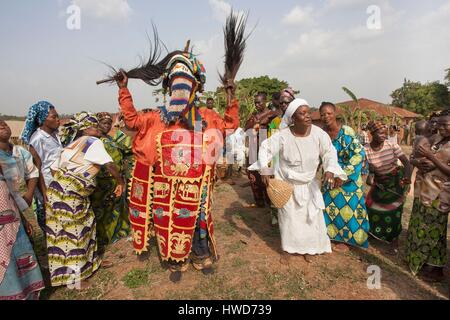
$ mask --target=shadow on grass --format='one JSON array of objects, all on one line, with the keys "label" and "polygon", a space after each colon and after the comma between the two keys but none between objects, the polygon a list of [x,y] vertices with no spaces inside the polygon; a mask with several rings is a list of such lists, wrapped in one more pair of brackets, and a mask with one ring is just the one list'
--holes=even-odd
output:
[{"label": "shadow on grass", "polygon": [[[280,239],[279,226],[271,226],[271,215],[269,207],[265,208],[249,207],[242,205],[244,204],[254,203],[253,196],[250,186],[241,187],[248,182],[248,178],[242,176],[238,177],[232,177],[236,184],[232,185],[222,183],[215,188],[215,202],[220,201],[221,197],[224,193],[233,191],[241,200],[228,204],[224,211],[223,217],[225,221],[216,223],[215,229],[226,236],[233,236],[237,233],[248,239],[255,233],[258,237],[264,241],[267,246],[277,253],[282,253]],[[242,228],[237,222],[242,221],[246,227]]]},{"label": "shadow on grass", "polygon": [[[278,253],[282,253],[281,246],[279,229],[278,226],[271,226],[269,220],[267,217],[262,218],[261,215],[264,215],[264,209],[248,208],[240,207],[240,202],[234,202],[231,206],[224,211],[224,218],[228,227],[239,233],[248,239],[252,237],[252,232],[262,239],[269,248]],[[245,224],[246,228],[239,227],[235,221],[240,220]]]}]

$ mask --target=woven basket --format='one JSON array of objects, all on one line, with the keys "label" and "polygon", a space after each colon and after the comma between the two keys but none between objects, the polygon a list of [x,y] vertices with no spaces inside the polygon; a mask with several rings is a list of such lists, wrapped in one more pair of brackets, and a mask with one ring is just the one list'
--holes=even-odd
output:
[{"label": "woven basket", "polygon": [[267,188],[267,192],[270,199],[272,203],[275,207],[279,209],[284,207],[291,197],[293,193],[294,186],[289,183],[282,180],[274,179],[270,179],[269,184]]}]

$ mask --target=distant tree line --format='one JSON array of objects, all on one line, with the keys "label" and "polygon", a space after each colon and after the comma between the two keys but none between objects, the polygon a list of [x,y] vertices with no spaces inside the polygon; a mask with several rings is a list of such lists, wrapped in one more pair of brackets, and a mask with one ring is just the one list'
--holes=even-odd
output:
[{"label": "distant tree line", "polygon": [[[273,94],[289,87],[288,82],[267,76],[248,78],[237,81],[236,85],[236,96],[240,104],[240,116],[241,126],[243,126],[252,113],[256,110],[254,103],[254,96],[259,93],[263,93],[267,94],[267,101],[270,102]],[[224,113],[226,106],[226,95],[223,87],[219,87],[214,91],[205,92],[201,103],[205,104],[207,98],[212,97],[215,101],[215,108],[222,114]],[[296,90],[296,94],[300,93]]]},{"label": "distant tree line", "polygon": [[5,115],[1,113],[0,114],[0,119],[6,121],[24,121],[26,117],[24,116],[19,116]]},{"label": "distant tree line", "polygon": [[[10,121],[25,121],[26,117],[27,116],[21,116],[5,115],[1,113],[0,114],[0,118],[1,120]],[[60,119],[68,119],[72,117],[74,115],[72,114],[59,114]]]},{"label": "distant tree line", "polygon": [[393,105],[427,116],[436,111],[442,110],[450,107],[450,68],[446,70],[446,74],[444,78],[444,84],[439,81],[428,82],[424,84],[415,81],[405,80],[402,87],[393,91],[391,95]]}]

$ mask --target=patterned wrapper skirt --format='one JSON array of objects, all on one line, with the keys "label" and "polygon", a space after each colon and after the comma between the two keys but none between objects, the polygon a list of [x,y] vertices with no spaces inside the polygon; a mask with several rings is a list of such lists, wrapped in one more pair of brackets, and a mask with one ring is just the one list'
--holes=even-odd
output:
[{"label": "patterned wrapper skirt", "polygon": [[405,199],[405,188],[399,185],[403,175],[403,169],[399,168],[390,174],[387,180],[382,184],[373,185],[366,197],[366,204],[370,225],[370,234],[376,238],[387,242],[391,242],[398,238],[402,230],[401,220],[403,211],[403,207]]},{"label": "patterned wrapper skirt", "polygon": [[428,207],[422,204],[417,197],[414,202],[408,230],[407,243],[406,259],[409,265],[411,271],[414,275],[418,273],[425,264],[437,267],[444,267],[447,262],[447,235],[448,213],[442,213],[432,206]]},{"label": "patterned wrapper skirt", "polygon": [[15,242],[12,251],[10,260],[5,274],[0,283],[0,300],[38,300],[40,291],[45,287],[41,272],[31,244],[25,231],[22,223],[19,228]]},{"label": "patterned wrapper skirt", "polygon": [[325,190],[323,194],[326,208],[324,211],[325,222],[327,226],[328,235],[332,241],[343,242],[347,244],[364,248],[368,248],[368,242],[369,222],[366,209],[364,194],[362,187],[362,180],[360,176],[357,182],[351,181],[346,183],[340,188],[329,190]]},{"label": "patterned wrapper skirt", "polygon": [[98,245],[103,246],[113,243],[129,235],[131,231],[131,228],[128,215],[128,206],[125,192],[119,199],[115,197],[114,193],[117,183],[114,178],[110,177],[101,178],[97,178],[97,187],[91,197],[92,205],[96,218],[97,227]]},{"label": "patterned wrapper skirt", "polygon": [[49,265],[52,286],[74,285],[89,277],[99,268],[101,261],[97,253],[96,232],[96,225],[95,216],[90,204],[90,196],[95,189],[94,180],[88,180],[82,177],[66,171],[59,170],[55,175],[55,179],[50,185],[47,191],[48,201],[46,211],[46,229]]}]

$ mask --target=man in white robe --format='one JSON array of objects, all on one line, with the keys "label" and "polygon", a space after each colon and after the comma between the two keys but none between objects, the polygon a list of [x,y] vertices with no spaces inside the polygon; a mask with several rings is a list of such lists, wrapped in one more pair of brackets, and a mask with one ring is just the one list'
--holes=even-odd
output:
[{"label": "man in white robe", "polygon": [[[331,252],[331,243],[327,233],[323,212],[325,207],[320,187],[320,183],[316,177],[317,169],[322,161],[323,171],[334,174],[334,178],[339,178],[343,181],[347,180],[347,176],[338,164],[337,153],[327,133],[315,125],[311,125],[311,129],[309,135],[302,137],[295,136],[292,132],[290,127],[293,123],[293,114],[302,106],[309,106],[304,99],[295,99],[289,106],[285,115],[288,127],[281,130],[262,143],[258,156],[258,161],[251,166],[248,170],[259,170],[262,176],[274,175],[276,179],[284,180],[294,185],[294,191],[292,196],[285,206],[278,211],[278,219],[280,228],[282,247],[284,251],[292,254],[313,255]],[[269,164],[277,154],[278,159],[274,168],[270,168]],[[326,182],[332,184],[332,180]]]}]

